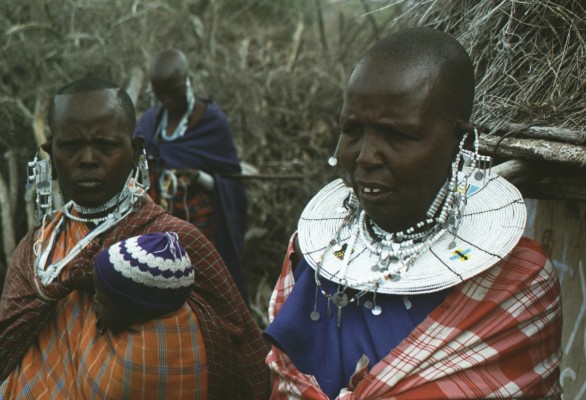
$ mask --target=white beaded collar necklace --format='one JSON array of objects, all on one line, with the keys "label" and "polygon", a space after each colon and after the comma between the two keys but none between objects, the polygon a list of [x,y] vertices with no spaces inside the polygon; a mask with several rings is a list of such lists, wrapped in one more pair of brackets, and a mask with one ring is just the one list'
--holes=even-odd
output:
[{"label": "white beaded collar necklace", "polygon": [[[302,254],[315,272],[316,294],[320,293],[340,310],[350,303],[358,303],[361,297],[370,292],[374,299],[363,304],[376,315],[382,311],[376,307],[376,294],[415,295],[436,292],[454,286],[494,265],[511,251],[523,233],[526,216],[526,211],[522,197],[516,188],[498,175],[493,175],[487,166],[490,158],[462,149],[463,141],[452,167],[452,178],[439,190],[424,219],[403,232],[389,233],[379,228],[364,212],[350,189],[339,179],[327,185],[308,203],[299,220],[298,239]],[[338,291],[328,294],[321,285],[321,279],[326,279],[338,285]],[[347,289],[353,289],[355,293],[351,298]],[[320,316],[311,312],[312,319]]]}]

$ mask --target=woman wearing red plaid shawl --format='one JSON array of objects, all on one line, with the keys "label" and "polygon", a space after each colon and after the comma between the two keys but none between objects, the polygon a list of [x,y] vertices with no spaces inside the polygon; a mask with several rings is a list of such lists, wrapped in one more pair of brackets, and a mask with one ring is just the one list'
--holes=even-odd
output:
[{"label": "woman wearing red plaid shawl", "polygon": [[[118,385],[121,399],[145,389],[145,381],[149,374],[158,374],[156,387],[149,386],[149,393],[141,398],[188,398],[192,399],[267,398],[267,376],[263,361],[267,351],[261,335],[222,260],[212,245],[196,227],[167,213],[147,196],[148,176],[142,138],[132,138],[135,121],[134,107],[127,93],[115,85],[92,78],[74,82],[60,89],[50,105],[49,122],[53,137],[43,148],[50,154],[52,165],[36,159],[30,165],[29,183],[35,185],[39,225],[22,240],[12,258],[0,304],[0,398],[68,399],[77,398],[108,398],[114,384]],[[96,328],[96,318],[91,306],[95,290],[92,276],[94,260],[99,251],[123,240],[151,232],[175,232],[193,266],[193,285],[187,299],[188,309],[181,317],[158,319],[154,330],[129,333],[125,340],[114,341],[109,331],[102,335]],[[56,213],[52,212],[51,170],[56,172],[60,188],[67,203]],[[193,333],[188,341],[176,333],[189,331]],[[177,364],[177,352],[181,353],[181,363]]]},{"label": "woman wearing red plaid shawl", "polygon": [[559,374],[561,323],[560,289],[554,269],[538,245],[522,236],[527,213],[521,195],[513,186],[490,171],[490,158],[478,154],[478,133],[469,121],[474,95],[473,65],[465,50],[452,36],[435,30],[418,28],[397,32],[376,43],[359,62],[350,78],[340,118],[341,132],[337,151],[330,164],[340,163],[346,178],[329,183],[307,204],[292,239],[269,308],[271,323],[264,334],[274,344],[266,360],[272,375],[272,399],[428,399],[455,398],[560,398]]}]

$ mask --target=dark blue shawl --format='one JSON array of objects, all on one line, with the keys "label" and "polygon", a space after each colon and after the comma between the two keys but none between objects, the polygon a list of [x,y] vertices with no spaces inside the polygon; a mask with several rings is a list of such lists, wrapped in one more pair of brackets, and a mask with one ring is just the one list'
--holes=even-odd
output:
[{"label": "dark blue shawl", "polygon": [[218,105],[212,101],[206,101],[207,107],[203,115],[194,126],[188,128],[184,136],[173,141],[166,141],[155,138],[156,129],[162,113],[161,107],[150,108],[141,116],[133,135],[144,137],[147,155],[155,157],[158,170],[191,168],[203,170],[214,177],[215,182],[212,197],[214,212],[213,217],[215,246],[222,257],[245,300],[246,293],[242,261],[243,240],[246,227],[247,208],[245,187],[241,181],[228,177],[232,174],[239,174],[241,170],[236,147],[233,140],[228,120]]}]

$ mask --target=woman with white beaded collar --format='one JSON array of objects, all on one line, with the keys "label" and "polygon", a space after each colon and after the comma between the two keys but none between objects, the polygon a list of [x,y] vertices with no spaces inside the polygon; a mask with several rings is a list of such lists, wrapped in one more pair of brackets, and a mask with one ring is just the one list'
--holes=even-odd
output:
[{"label": "woman with white beaded collar", "polygon": [[474,94],[473,64],[463,47],[452,36],[432,29],[418,28],[396,32],[378,42],[365,53],[350,77],[340,117],[341,133],[333,164],[340,163],[347,178],[329,183],[306,206],[292,240],[268,310],[271,322],[264,335],[274,345],[266,360],[273,377],[273,399],[295,398],[320,399],[542,397],[559,396],[561,313],[560,290],[553,267],[536,243],[522,237],[526,216],[524,201],[514,186],[490,172],[490,157],[478,154],[478,130],[469,122]]}]

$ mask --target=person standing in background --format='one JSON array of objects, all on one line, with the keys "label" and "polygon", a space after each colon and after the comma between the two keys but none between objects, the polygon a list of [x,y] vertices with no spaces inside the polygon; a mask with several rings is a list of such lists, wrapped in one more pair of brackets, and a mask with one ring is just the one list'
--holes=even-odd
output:
[{"label": "person standing in background", "polygon": [[146,110],[139,121],[133,135],[143,137],[153,176],[152,197],[174,215],[195,225],[214,244],[227,266],[243,297],[247,299],[242,259],[243,245],[247,219],[247,198],[243,183],[229,176],[241,173],[240,163],[228,120],[218,105],[212,100],[195,98],[188,75],[189,69],[185,53],[175,49],[164,49],[155,56],[150,67],[149,76],[154,94],[162,105]]}]

